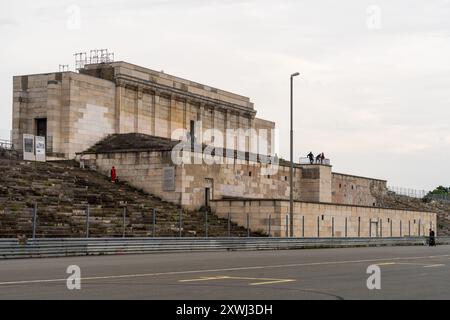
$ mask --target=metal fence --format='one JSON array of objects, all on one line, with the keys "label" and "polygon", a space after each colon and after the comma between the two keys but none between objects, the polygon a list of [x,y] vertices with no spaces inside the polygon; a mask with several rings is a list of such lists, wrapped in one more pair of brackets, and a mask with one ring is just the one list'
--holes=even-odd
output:
[{"label": "metal fence", "polygon": [[208,210],[203,210],[193,213],[181,209],[165,210],[161,213],[158,209],[146,208],[141,208],[137,205],[108,207],[89,205],[72,204],[73,208],[80,209],[60,210],[50,210],[35,203],[33,207],[20,208],[14,207],[0,207],[0,238],[24,237],[28,239],[51,238],[79,238],[112,237],[116,238],[137,237],[186,237],[190,238],[199,237],[237,237],[266,236],[266,234],[251,232],[249,224],[251,220],[247,217],[247,226],[238,226],[231,218],[231,213],[226,219],[220,219]]},{"label": "metal fence", "polygon": [[4,140],[0,139],[0,149],[10,150],[14,149],[14,146],[12,142],[7,140]]},{"label": "metal fence", "polygon": [[426,197],[433,200],[446,202],[450,203],[450,195],[448,194],[428,194]]},{"label": "metal fence", "polygon": [[409,188],[405,188],[393,186],[388,186],[388,190],[395,193],[395,194],[414,198],[421,199],[425,198],[440,201],[450,202],[450,195],[448,194],[431,194],[430,191],[413,189]]},{"label": "metal fence", "polygon": [[[260,215],[253,215],[247,212],[236,212],[220,213],[221,218],[205,209],[197,212],[185,212],[182,208],[161,212],[156,209],[136,207],[129,204],[121,207],[107,207],[73,204],[76,210],[71,209],[66,212],[45,208],[40,209],[37,203],[31,208],[25,208],[21,210],[10,208],[0,208],[0,238],[12,238],[21,237],[25,239],[54,238],[85,238],[108,237],[113,238],[144,237],[148,238],[173,237],[184,238],[257,237],[290,236],[289,228],[290,226],[289,215],[282,216],[269,214],[263,220]],[[382,219],[361,219],[361,217],[345,217],[322,214],[317,216],[313,215],[296,215],[293,222],[295,235],[301,237],[333,238],[370,237],[376,238],[389,237],[420,237],[428,234],[428,228],[435,229],[434,223],[405,216],[404,220]]]},{"label": "metal fence", "polygon": [[388,186],[388,190],[395,193],[395,194],[415,198],[421,199],[425,197],[429,192],[429,191],[424,190],[420,190],[408,188],[399,187],[395,186]]}]

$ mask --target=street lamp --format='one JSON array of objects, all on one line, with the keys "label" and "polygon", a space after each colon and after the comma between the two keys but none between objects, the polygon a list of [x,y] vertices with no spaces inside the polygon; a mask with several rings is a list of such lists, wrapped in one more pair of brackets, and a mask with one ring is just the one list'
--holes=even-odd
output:
[{"label": "street lamp", "polygon": [[297,72],[290,76],[290,132],[290,236],[293,237],[294,233],[294,212],[293,191],[293,136],[293,81],[294,77],[301,75]]}]

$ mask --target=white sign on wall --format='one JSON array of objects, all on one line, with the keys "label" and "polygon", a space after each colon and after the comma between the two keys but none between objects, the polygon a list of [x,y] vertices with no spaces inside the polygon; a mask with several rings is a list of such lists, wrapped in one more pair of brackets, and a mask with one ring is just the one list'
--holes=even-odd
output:
[{"label": "white sign on wall", "polygon": [[35,139],[35,151],[36,161],[43,162],[47,161],[46,160],[46,144],[45,137],[40,136],[36,136]]},{"label": "white sign on wall", "polygon": [[29,134],[23,134],[23,159],[26,161],[33,161],[46,162],[46,144],[45,137],[31,135]]},{"label": "white sign on wall", "polygon": [[23,134],[23,159],[26,161],[35,161],[35,139],[34,135],[27,134]]}]

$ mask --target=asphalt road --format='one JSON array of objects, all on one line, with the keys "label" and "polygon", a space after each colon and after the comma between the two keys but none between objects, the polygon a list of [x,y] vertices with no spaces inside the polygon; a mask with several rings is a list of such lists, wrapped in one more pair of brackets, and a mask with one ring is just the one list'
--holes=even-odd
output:
[{"label": "asphalt road", "polygon": [[[450,246],[422,247],[388,247],[273,251],[183,253],[64,258],[17,260],[0,260],[0,299],[174,299],[178,300],[193,299],[217,299],[221,300],[236,299],[429,299],[450,299]],[[67,289],[67,268],[71,265],[78,265],[81,271],[81,290],[71,290]],[[368,277],[367,268],[371,265],[379,265],[381,272],[381,290],[368,290],[366,283]]]}]

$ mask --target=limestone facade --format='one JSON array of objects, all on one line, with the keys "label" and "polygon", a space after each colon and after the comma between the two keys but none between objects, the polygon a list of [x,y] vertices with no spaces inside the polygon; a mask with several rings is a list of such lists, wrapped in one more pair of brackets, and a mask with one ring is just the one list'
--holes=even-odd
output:
[{"label": "limestone facade", "polygon": [[[257,147],[252,135],[269,129],[267,136],[268,141],[266,154],[271,153],[273,122],[256,118],[256,111],[249,98],[173,76],[123,62],[87,65],[78,73],[68,72],[18,76],[13,79],[14,100],[13,105],[13,123],[12,140],[17,148],[21,149],[22,134],[37,134],[37,120],[46,119],[47,152],[53,157],[72,159],[77,152],[81,152],[109,134],[142,133],[154,136],[170,138],[176,133],[176,140],[184,135],[176,132],[177,128],[192,133],[196,141],[202,140],[206,143],[214,139],[216,146],[234,146],[240,150],[250,151]],[[241,130],[248,134],[239,140],[242,134],[236,134],[231,141],[227,141],[226,129]],[[210,129],[216,129],[223,133],[223,140],[209,136],[202,136]]]}]

